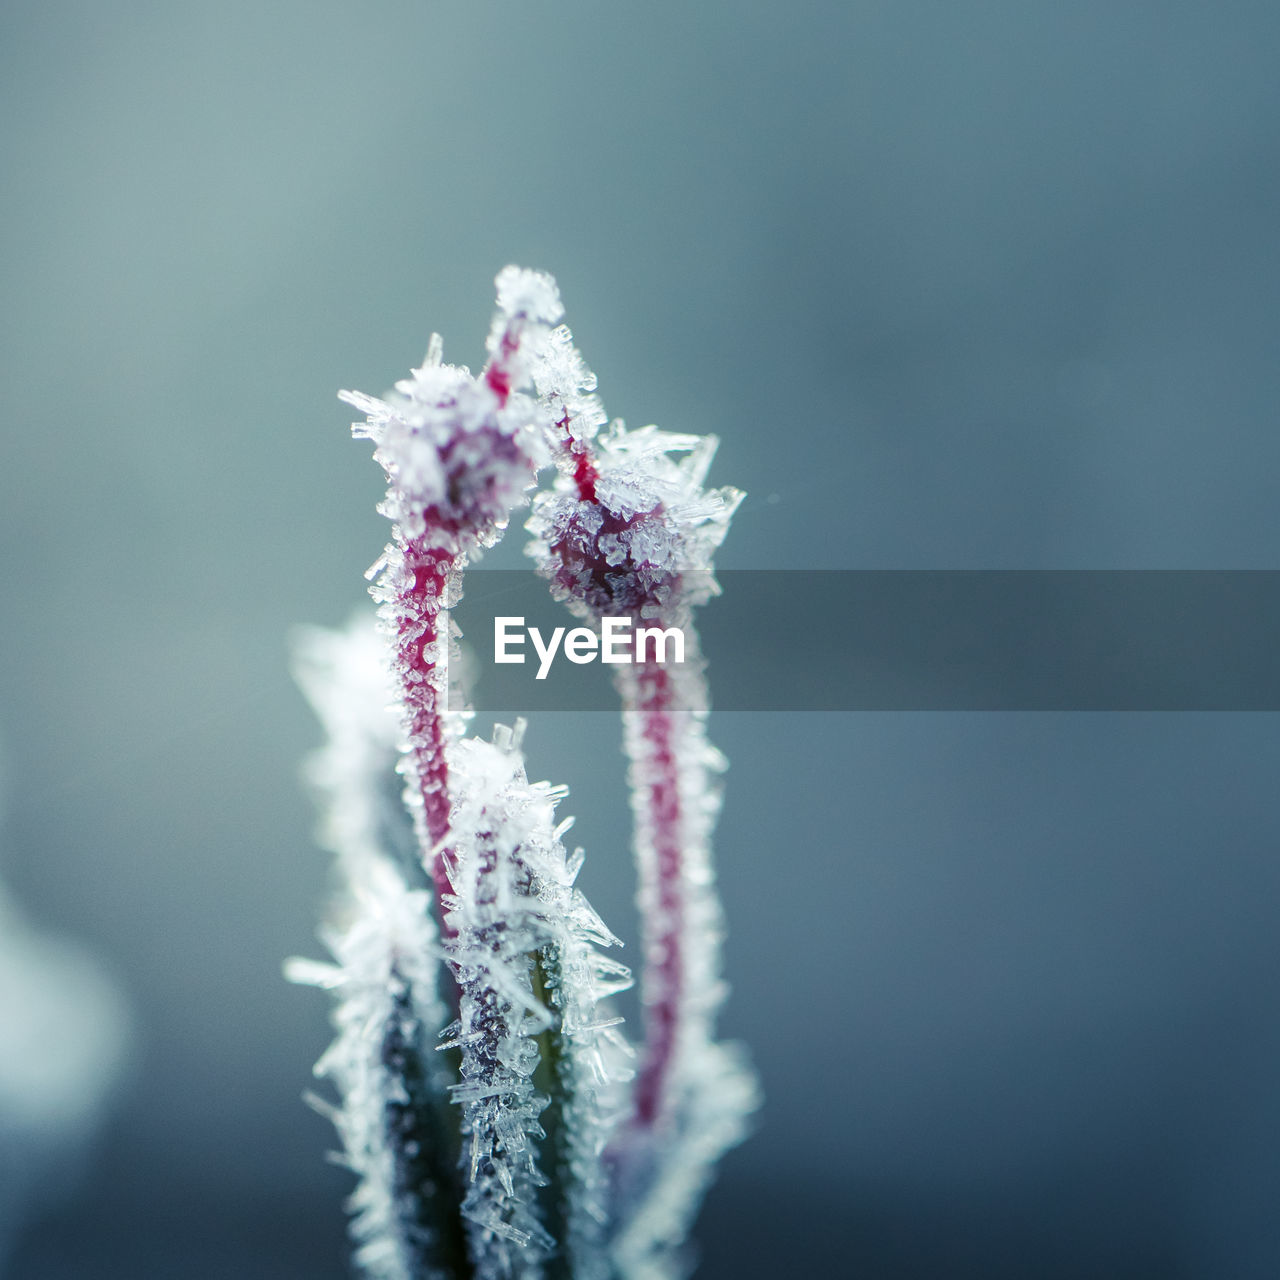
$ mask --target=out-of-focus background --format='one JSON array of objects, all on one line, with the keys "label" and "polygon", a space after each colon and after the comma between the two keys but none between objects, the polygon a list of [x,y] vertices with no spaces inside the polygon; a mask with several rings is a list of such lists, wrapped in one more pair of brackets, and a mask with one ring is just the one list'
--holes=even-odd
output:
[{"label": "out-of-focus background", "polygon": [[[126,1064],[81,1165],[30,1194],[7,1274],[15,1280],[323,1280],[346,1275],[342,1172],[323,1163],[332,1134],[299,1100],[328,1035],[324,995],[284,984],[281,959],[311,953],[328,876],[297,767],[320,734],[286,672],[290,628],[344,621],[384,540],[379,477],[335,390],[385,391],[442,331],[447,359],[480,364],[496,270],[512,261],[553,271],[611,413],[722,437],[713,477],[749,490],[720,562],[736,568],[1280,568],[1280,77],[1280,8],[1260,0],[1027,2],[494,4],[52,0],[0,10],[0,371],[5,421],[0,456],[0,717],[6,784],[0,874],[32,930],[68,941],[131,1020]],[[717,844],[734,992],[722,1025],[750,1045],[768,1096],[755,1137],[727,1159],[700,1226],[705,1276],[1259,1278],[1280,1275],[1279,722],[1274,715],[728,714],[713,726],[733,765]],[[529,731],[531,770],[571,784],[589,897],[623,936],[635,937],[617,721],[592,713],[542,717]],[[519,564],[518,532],[492,563]]]}]

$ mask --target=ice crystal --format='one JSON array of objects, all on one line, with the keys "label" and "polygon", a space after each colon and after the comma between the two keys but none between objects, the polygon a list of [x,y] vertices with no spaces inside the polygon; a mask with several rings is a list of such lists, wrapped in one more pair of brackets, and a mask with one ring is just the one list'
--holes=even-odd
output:
[{"label": "ice crystal", "polygon": [[530,395],[532,366],[558,312],[558,298],[548,277],[508,268],[498,279],[498,308],[488,342],[491,360],[483,375],[474,378],[465,367],[443,364],[440,336],[433,334],[426,360],[384,400],[345,390],[339,397],[366,415],[365,423],[352,425],[354,435],[374,441],[374,456],[388,477],[388,491],[380,510],[397,525],[399,540],[410,543],[430,534],[440,547],[464,553],[492,542],[505,527],[511,510],[520,504],[548,456],[542,407]]},{"label": "ice crystal", "polygon": [[[341,397],[366,415],[353,432],[372,441],[389,486],[380,510],[393,521],[390,544],[370,573],[380,623],[303,636],[296,671],[330,736],[308,768],[324,804],[321,838],[337,855],[341,890],[326,938],[334,963],[291,962],[290,976],[334,990],[337,1038],[316,1069],[336,1086],[339,1104],[317,1103],[333,1117],[358,1184],[351,1202],[359,1268],[377,1280],[666,1280],[679,1270],[682,1244],[717,1157],[740,1137],[756,1088],[738,1050],[714,1041],[722,925],[709,856],[723,760],[705,738],[705,671],[692,627],[694,607],[715,591],[711,562],[740,494],[704,487],[714,439],[608,426],[592,375],[562,325],[559,295],[550,276],[509,267],[497,277],[498,302],[481,374],[443,364],[437,337],[424,364],[382,401],[350,391]],[[619,674],[644,927],[645,1040],[637,1070],[607,1000],[630,983],[629,971],[603,951],[617,941],[574,885],[583,851],[566,852],[554,811],[566,790],[527,780],[520,725],[497,729],[491,742],[464,738],[468,716],[449,713],[451,617],[468,561],[499,537],[543,464],[555,460],[557,477],[533,504],[534,552],[555,593],[590,623],[607,613],[685,629],[685,662],[675,670],[644,660]]]},{"label": "ice crystal", "polygon": [[606,425],[607,417],[599,397],[595,395],[597,380],[574,345],[568,326],[559,325],[537,352],[532,372],[537,392],[543,403],[550,409],[556,426],[575,444],[585,445],[595,438],[600,427]]}]

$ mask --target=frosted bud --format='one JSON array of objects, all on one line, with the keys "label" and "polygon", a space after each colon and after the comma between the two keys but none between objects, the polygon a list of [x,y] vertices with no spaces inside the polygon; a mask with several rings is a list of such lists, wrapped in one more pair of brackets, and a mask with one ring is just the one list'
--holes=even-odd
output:
[{"label": "frosted bud", "polygon": [[[505,522],[511,510],[521,503],[546,455],[537,407],[525,396],[511,396],[502,404],[489,387],[452,365],[420,368],[371,413],[361,432],[376,440],[375,460],[384,468],[390,486],[381,511],[399,525],[406,538],[420,537],[429,526],[483,538]],[[369,400],[343,391],[340,398],[363,409]]]},{"label": "frosted bud", "polygon": [[527,528],[535,537],[529,549],[558,594],[592,614],[652,614],[699,603],[712,592],[713,559],[742,495],[732,488],[704,489],[702,483],[717,443],[714,437],[670,434],[648,427],[630,433],[618,423],[600,442],[594,456],[595,475],[588,496],[572,479],[563,476],[552,491],[537,495]]}]

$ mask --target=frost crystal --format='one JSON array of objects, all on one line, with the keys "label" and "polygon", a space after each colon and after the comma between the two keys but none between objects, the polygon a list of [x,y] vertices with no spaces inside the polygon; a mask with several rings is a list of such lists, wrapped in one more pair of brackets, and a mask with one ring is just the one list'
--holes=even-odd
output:
[{"label": "frost crystal", "polygon": [[532,390],[530,375],[536,352],[547,341],[548,323],[558,317],[559,301],[548,277],[509,268],[498,277],[498,308],[488,343],[491,359],[483,375],[474,378],[465,367],[442,364],[442,342],[433,334],[426,360],[383,401],[350,390],[340,392],[340,398],[367,415],[364,424],[353,424],[353,435],[374,441],[374,457],[387,474],[389,490],[380,510],[397,525],[399,539],[410,543],[430,533],[441,547],[464,553],[494,541],[548,459],[543,409],[524,390]]},{"label": "frost crystal", "polygon": [[[315,1070],[337,1086],[339,1105],[316,1102],[334,1121],[358,1184],[351,1203],[359,1269],[378,1280],[669,1280],[716,1159],[740,1137],[755,1099],[755,1081],[738,1049],[715,1042],[722,924],[709,855],[724,761],[706,739],[706,680],[692,613],[716,589],[711,564],[741,494],[703,487],[715,440],[606,424],[594,377],[573,345],[551,277],[509,266],[496,279],[498,303],[481,374],[442,364],[440,339],[433,337],[426,362],[382,401],[349,391],[341,397],[366,415],[353,432],[372,441],[389,486],[380,510],[393,521],[391,541],[370,574],[380,624],[303,635],[296,670],[330,737],[308,768],[324,807],[321,838],[336,854],[341,887],[334,922],[324,935],[335,963],[290,962],[289,976],[334,990],[336,1039]],[[566,790],[528,781],[521,745],[523,726],[496,729],[491,743],[462,737],[469,717],[447,711],[452,607],[468,560],[498,539],[544,463],[556,461],[556,479],[532,506],[533,551],[555,594],[591,624],[605,614],[685,631],[685,660],[678,668],[643,659],[619,672],[643,919],[645,1040],[637,1069],[607,999],[630,984],[629,970],[601,950],[618,942],[574,886],[583,851],[566,852],[554,809]]]}]

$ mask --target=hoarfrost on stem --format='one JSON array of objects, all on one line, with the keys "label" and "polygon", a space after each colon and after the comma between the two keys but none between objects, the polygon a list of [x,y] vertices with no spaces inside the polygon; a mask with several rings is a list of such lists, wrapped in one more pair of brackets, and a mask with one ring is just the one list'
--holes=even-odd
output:
[{"label": "hoarfrost on stem", "polygon": [[[391,542],[370,571],[380,619],[393,647],[392,668],[401,709],[407,801],[422,848],[440,846],[448,829],[449,808],[447,742],[461,731],[456,718],[449,715],[449,634],[447,610],[460,594],[461,574],[469,558],[498,539],[547,457],[545,412],[529,394],[531,365],[560,309],[554,283],[544,275],[508,267],[498,278],[498,306],[488,340],[489,362],[481,376],[443,362],[440,336],[433,335],[425,362],[384,401],[346,390],[339,397],[367,415],[364,423],[353,424],[354,435],[372,440],[389,485],[379,510],[393,522]],[[442,846],[429,869],[439,895],[449,891]]]},{"label": "hoarfrost on stem", "polygon": [[645,1035],[629,1124],[618,1134],[611,1151],[616,1199],[614,1254],[622,1275],[664,1277],[678,1270],[678,1254],[716,1162],[745,1132],[746,1118],[757,1103],[757,1087],[740,1049],[715,1041],[714,1019],[726,991],[719,972],[723,925],[711,861],[711,835],[720,804],[719,777],[726,763],[706,737],[708,689],[694,621],[694,609],[717,591],[712,562],[742,495],[732,489],[703,487],[717,444],[715,437],[670,434],[651,426],[629,432],[620,421],[601,434],[595,379],[561,328],[534,377],[562,431],[556,484],[536,496],[527,528],[534,536],[529,550],[554,591],[580,618],[597,625],[604,616],[629,616],[635,624],[683,629],[686,661],[675,667],[650,659],[614,668],[622,706],[645,949],[641,988]]},{"label": "hoarfrost on stem", "polygon": [[[608,426],[592,375],[574,346],[551,277],[509,266],[497,277],[498,302],[481,374],[444,364],[437,336],[423,365],[383,400],[345,391],[341,397],[366,415],[353,432],[372,441],[389,486],[380,510],[393,521],[391,541],[371,572],[381,635],[356,622],[344,633],[308,632],[298,647],[298,677],[330,734],[309,768],[323,800],[322,840],[336,853],[340,884],[335,920],[324,935],[336,963],[290,962],[290,976],[334,990],[337,1039],[316,1068],[337,1086],[339,1105],[327,1104],[358,1182],[351,1204],[359,1267],[377,1280],[634,1280],[675,1276],[684,1239],[717,1157],[741,1136],[756,1088],[739,1050],[714,1041],[714,1018],[725,990],[719,974],[720,913],[709,858],[723,760],[705,738],[706,674],[692,625],[694,608],[716,590],[711,563],[740,494],[703,487],[714,439]],[[686,660],[677,670],[645,659],[619,673],[643,917],[645,1038],[637,1070],[607,1000],[630,983],[629,971],[602,951],[617,941],[574,885],[583,851],[567,852],[553,811],[566,790],[528,781],[522,749],[523,725],[496,729],[491,742],[464,738],[468,715],[448,712],[452,608],[468,561],[499,538],[544,465],[555,460],[558,476],[533,502],[533,550],[556,595],[592,624],[606,614],[685,630]]]}]

